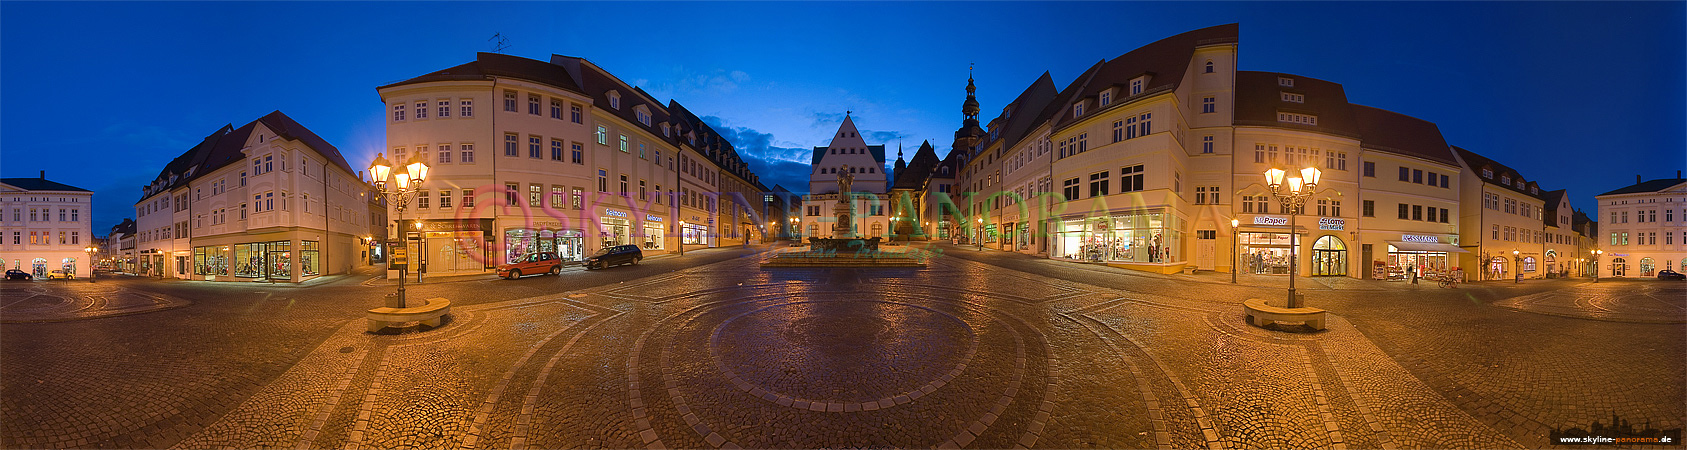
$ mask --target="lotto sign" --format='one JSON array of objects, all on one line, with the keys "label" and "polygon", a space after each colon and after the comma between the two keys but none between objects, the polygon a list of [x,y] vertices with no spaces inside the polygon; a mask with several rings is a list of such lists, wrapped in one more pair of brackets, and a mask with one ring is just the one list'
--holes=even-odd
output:
[{"label": "lotto sign", "polygon": [[1332,230],[1339,231],[1344,230],[1345,220],[1340,218],[1319,218],[1319,230]]}]

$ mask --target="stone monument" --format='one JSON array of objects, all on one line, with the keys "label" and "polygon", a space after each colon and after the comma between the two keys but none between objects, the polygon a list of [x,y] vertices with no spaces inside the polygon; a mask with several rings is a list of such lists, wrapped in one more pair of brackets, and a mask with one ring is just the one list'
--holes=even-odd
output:
[{"label": "stone monument", "polygon": [[834,211],[837,221],[834,227],[833,238],[842,239],[856,237],[853,228],[853,206],[851,200],[851,191],[854,177],[848,165],[843,165],[839,170],[838,183],[839,187],[838,200],[834,207]]}]

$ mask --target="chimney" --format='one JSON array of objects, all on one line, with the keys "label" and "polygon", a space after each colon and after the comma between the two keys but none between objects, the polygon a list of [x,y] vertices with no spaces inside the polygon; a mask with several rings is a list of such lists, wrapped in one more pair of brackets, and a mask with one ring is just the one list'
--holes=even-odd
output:
[{"label": "chimney", "polygon": [[1682,170],[1677,170],[1677,179],[1679,179],[1683,178],[1682,175]]},{"label": "chimney", "polygon": [[40,172],[40,179],[45,180],[45,172],[46,171],[42,170]]},{"label": "chimney", "polygon": [[1636,183],[1638,184],[1642,183],[1642,176],[1639,174],[1637,174],[1636,179]]}]

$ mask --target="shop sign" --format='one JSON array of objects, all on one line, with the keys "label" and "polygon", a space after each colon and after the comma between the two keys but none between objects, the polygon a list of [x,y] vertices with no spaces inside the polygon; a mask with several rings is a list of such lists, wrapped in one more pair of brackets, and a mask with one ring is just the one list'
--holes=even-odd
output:
[{"label": "shop sign", "polygon": [[617,210],[611,209],[605,209],[605,216],[620,217],[624,218],[628,217],[628,213],[624,211]]},{"label": "shop sign", "polygon": [[1406,234],[1402,236],[1402,242],[1432,243],[1439,243],[1440,241],[1439,236],[1429,235],[1416,235]]},{"label": "shop sign", "polygon": [[408,248],[404,246],[395,246],[391,247],[390,262],[397,265],[407,265]]},{"label": "shop sign", "polygon": [[444,220],[422,221],[422,231],[482,231],[482,221],[477,219],[469,220]]},{"label": "shop sign", "polygon": [[1319,218],[1319,230],[1329,230],[1340,231],[1344,230],[1345,223],[1345,219],[1339,218]]},{"label": "shop sign", "polygon": [[1288,225],[1288,219],[1284,217],[1270,216],[1255,216],[1253,219],[1253,224],[1258,225],[1270,225],[1279,226]]},{"label": "shop sign", "polygon": [[657,216],[651,215],[647,215],[646,220],[649,221],[661,222],[662,218]]}]

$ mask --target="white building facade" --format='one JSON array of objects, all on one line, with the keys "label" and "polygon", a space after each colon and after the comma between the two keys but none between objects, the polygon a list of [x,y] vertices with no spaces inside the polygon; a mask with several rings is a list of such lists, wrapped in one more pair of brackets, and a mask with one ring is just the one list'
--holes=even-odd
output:
[{"label": "white building facade", "polygon": [[1680,272],[1687,267],[1687,181],[1677,171],[1677,177],[1642,181],[1638,176],[1635,184],[1594,196],[1598,204],[1598,217],[1603,219],[1598,240],[1603,253],[1598,262],[1600,277],[1655,277],[1658,271],[1669,270]]},{"label": "white building facade", "polygon": [[[815,147],[811,158],[810,195],[804,195],[798,229],[803,237],[889,237],[890,207],[883,145],[868,145],[861,136],[852,118],[847,115],[827,147]],[[833,210],[842,195],[847,195],[851,210],[851,236],[837,234],[838,217]],[[847,173],[854,177],[850,192],[840,193],[838,182],[840,175]]]},{"label": "white building facade", "polygon": [[39,178],[0,178],[0,225],[0,262],[8,269],[22,270],[31,274],[37,279],[45,279],[50,271],[63,270],[78,278],[91,274],[91,261],[84,248],[94,244],[91,231],[92,191],[48,180],[43,170]]}]

